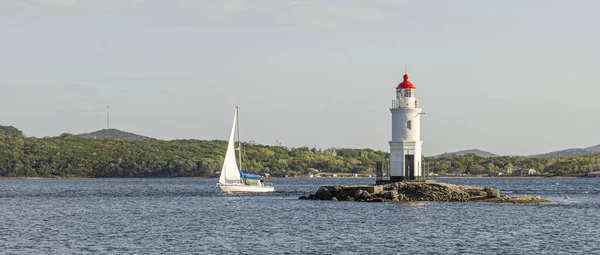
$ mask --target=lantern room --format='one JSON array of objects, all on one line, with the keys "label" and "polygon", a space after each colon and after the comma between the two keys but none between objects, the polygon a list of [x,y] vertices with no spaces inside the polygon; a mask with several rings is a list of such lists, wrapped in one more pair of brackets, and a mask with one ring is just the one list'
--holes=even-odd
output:
[{"label": "lantern room", "polygon": [[396,98],[393,102],[392,108],[418,108],[418,102],[415,97],[415,92],[416,88],[409,80],[409,75],[404,73],[403,80],[396,88]]},{"label": "lantern room", "polygon": [[396,88],[397,92],[397,98],[399,99],[403,97],[415,97],[415,91],[416,87],[409,81],[409,77],[406,73],[405,75],[404,73],[403,80]]}]

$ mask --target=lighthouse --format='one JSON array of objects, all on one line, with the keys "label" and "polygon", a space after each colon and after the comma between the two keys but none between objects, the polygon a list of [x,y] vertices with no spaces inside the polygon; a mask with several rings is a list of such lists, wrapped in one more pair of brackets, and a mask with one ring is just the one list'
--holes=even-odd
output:
[{"label": "lighthouse", "polygon": [[409,80],[409,76],[404,73],[403,80],[396,88],[396,99],[393,100],[391,109],[392,119],[392,138],[390,142],[390,181],[418,180],[423,179],[421,158],[423,141],[420,140],[420,117],[422,111],[415,97],[415,92],[416,88]]}]

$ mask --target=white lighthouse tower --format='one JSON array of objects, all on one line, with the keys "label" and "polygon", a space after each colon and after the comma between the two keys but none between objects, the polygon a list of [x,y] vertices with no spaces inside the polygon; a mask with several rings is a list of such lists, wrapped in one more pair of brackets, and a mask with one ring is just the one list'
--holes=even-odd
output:
[{"label": "white lighthouse tower", "polygon": [[389,142],[390,146],[390,181],[418,180],[423,178],[422,171],[421,157],[422,153],[422,145],[423,141],[420,140],[420,116],[422,112],[415,97],[415,86],[409,81],[407,73],[403,75],[404,80],[396,87],[396,98],[393,102],[390,110],[392,114],[392,140]]}]

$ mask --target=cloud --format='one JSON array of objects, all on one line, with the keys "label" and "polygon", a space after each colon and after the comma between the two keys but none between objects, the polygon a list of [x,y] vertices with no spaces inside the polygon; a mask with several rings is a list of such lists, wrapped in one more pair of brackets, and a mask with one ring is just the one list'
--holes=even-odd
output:
[{"label": "cloud", "polygon": [[79,11],[83,10],[112,11],[136,11],[134,13],[154,15],[158,14],[179,17],[184,16],[188,18],[192,17],[200,21],[220,22],[218,21],[239,21],[250,22],[254,19],[272,22],[277,25],[296,25],[333,26],[350,23],[373,22],[396,19],[399,14],[410,0],[372,0],[368,1],[348,0],[332,0],[328,1],[312,0],[288,1],[274,0],[133,0],[4,0],[0,2],[0,9],[17,9],[23,11]]}]

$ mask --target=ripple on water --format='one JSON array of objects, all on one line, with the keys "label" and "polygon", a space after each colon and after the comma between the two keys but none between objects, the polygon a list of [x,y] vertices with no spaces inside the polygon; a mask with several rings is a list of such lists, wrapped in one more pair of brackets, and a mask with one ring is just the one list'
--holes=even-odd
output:
[{"label": "ripple on water", "polygon": [[233,253],[348,254],[395,253],[472,254],[558,254],[576,251],[585,254],[600,254],[596,239],[600,232],[600,226],[596,219],[600,212],[600,180],[567,178],[530,179],[492,178],[486,179],[464,178],[449,178],[442,181],[466,185],[489,186],[517,195],[538,195],[556,201],[550,205],[516,205],[512,204],[420,202],[410,203],[363,203],[297,200],[299,196],[312,193],[321,185],[351,185],[372,183],[374,179],[272,179],[279,192],[263,194],[223,194],[215,185],[216,179],[184,178],[180,179],[106,179],[34,180],[0,179],[0,253],[15,254],[179,254],[205,253],[214,254]]}]

